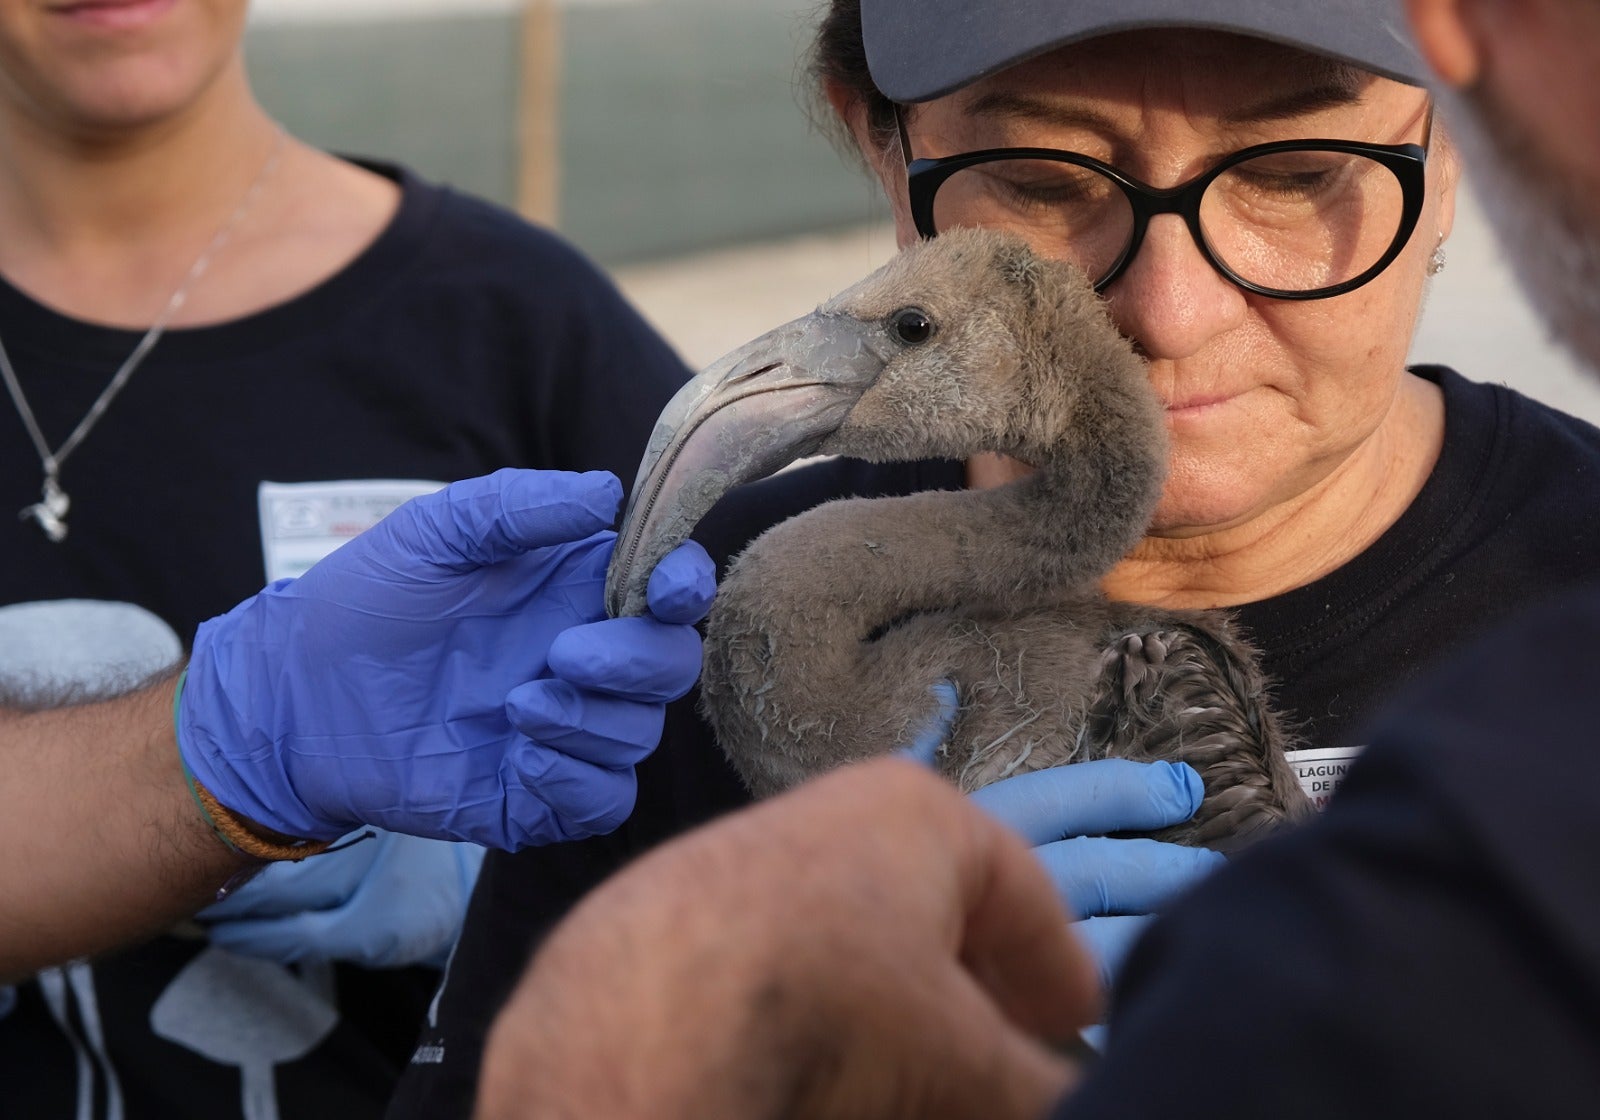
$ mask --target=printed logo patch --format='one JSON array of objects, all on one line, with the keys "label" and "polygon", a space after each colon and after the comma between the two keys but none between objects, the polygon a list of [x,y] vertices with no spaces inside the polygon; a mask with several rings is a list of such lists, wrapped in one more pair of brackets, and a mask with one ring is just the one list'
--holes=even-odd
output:
[{"label": "printed logo patch", "polygon": [[440,490],[446,483],[424,480],[349,480],[299,483],[260,482],[257,492],[266,582],[298,576],[348,540],[376,524],[406,500]]},{"label": "printed logo patch", "polygon": [[1364,749],[1364,745],[1311,749],[1286,752],[1286,758],[1296,773],[1303,790],[1319,811],[1325,807],[1343,779],[1350,766]]}]

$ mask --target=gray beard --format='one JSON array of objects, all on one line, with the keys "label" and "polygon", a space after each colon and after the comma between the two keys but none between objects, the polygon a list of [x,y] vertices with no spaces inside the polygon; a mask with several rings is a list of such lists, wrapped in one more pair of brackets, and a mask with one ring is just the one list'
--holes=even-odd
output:
[{"label": "gray beard", "polygon": [[1600,189],[1589,190],[1538,148],[1508,119],[1490,92],[1479,87],[1460,93],[1442,93],[1438,95],[1477,192],[1522,289],[1557,341],[1595,375],[1600,375]]}]

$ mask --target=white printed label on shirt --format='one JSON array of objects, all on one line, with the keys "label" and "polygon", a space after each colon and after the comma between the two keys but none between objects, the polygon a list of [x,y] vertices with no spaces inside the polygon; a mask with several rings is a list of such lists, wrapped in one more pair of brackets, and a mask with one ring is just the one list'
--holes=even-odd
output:
[{"label": "white printed label on shirt", "polygon": [[1297,776],[1303,790],[1318,810],[1324,809],[1341,782],[1350,766],[1364,749],[1364,745],[1299,750],[1286,752],[1285,756]]},{"label": "white printed label on shirt", "polygon": [[446,483],[424,480],[348,480],[298,483],[261,482],[257,491],[266,581],[270,583],[283,578],[300,576],[312,565],[350,539],[369,528],[408,499],[440,490]]}]

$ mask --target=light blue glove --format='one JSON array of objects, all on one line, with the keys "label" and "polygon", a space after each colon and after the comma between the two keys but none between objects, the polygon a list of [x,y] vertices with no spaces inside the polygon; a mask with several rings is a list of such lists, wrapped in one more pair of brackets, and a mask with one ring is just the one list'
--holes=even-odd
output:
[{"label": "light blue glove", "polygon": [[413,500],[294,580],[279,582],[199,630],[179,702],[178,735],[183,762],[223,805],[268,828],[307,839],[333,839],[361,825],[509,850],[610,832],[631,813],[636,791],[633,767],[659,742],[666,702],[686,693],[700,671],[700,640],[691,625],[709,608],[715,569],[701,548],[686,544],[657,566],[648,588],[652,617],[603,620],[603,583],[615,536],[607,531],[621,497],[613,475],[505,470]]},{"label": "light blue glove", "polygon": [[1109,987],[1127,953],[1156,908],[1224,864],[1225,857],[1211,850],[1149,840],[1107,838],[1108,833],[1152,830],[1186,821],[1198,810],[1205,792],[1199,774],[1187,764],[1104,759],[1032,772],[998,782],[972,794],[973,801],[1031,843],[1069,910],[1081,920],[1074,924]]},{"label": "light blue glove", "polygon": [[[1213,851],[1144,839],[1113,839],[1107,833],[1150,831],[1189,820],[1199,808],[1205,791],[1198,772],[1186,764],[1104,759],[1031,772],[999,781],[971,794],[972,801],[1031,844],[1076,922],[1074,927],[1095,961],[1105,986],[1110,987],[1125,957],[1157,907],[1224,864],[1225,857]],[[958,706],[954,687],[943,682],[931,690],[938,709],[907,753],[927,763],[947,736]]]},{"label": "light blue glove", "polygon": [[213,942],[232,951],[285,963],[347,961],[374,968],[426,964],[442,966],[455,942],[486,850],[480,847],[380,832],[374,837],[300,863],[274,863],[222,901],[200,912],[199,919],[209,924]]}]

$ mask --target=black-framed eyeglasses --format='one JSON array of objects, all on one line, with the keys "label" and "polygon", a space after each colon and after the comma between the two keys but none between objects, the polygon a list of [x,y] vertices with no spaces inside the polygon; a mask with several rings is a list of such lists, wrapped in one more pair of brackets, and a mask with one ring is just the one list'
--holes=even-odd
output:
[{"label": "black-framed eyeglasses", "polygon": [[1072,261],[1092,277],[1099,292],[1119,278],[1141,247],[1151,217],[1166,213],[1181,215],[1204,258],[1220,273],[1247,291],[1285,300],[1319,299],[1346,293],[1372,280],[1396,259],[1413,233],[1425,200],[1425,165],[1432,133],[1433,105],[1429,101],[1422,144],[1379,145],[1334,139],[1289,140],[1257,145],[1236,151],[1186,183],[1157,189],[1089,155],[1049,148],[997,148],[937,158],[912,159],[904,117],[896,106],[913,223],[924,238],[961,225],[1012,229],[1045,255]]}]

